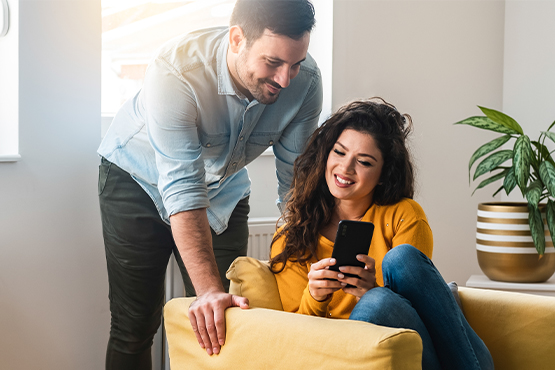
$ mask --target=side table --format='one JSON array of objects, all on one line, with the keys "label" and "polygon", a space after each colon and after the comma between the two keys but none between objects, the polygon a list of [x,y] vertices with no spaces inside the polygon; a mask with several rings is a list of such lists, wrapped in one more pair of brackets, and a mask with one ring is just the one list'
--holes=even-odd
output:
[{"label": "side table", "polygon": [[484,275],[472,275],[466,283],[467,287],[486,289],[490,289],[523,293],[550,296],[555,296],[555,276],[551,278],[547,281],[542,283],[516,283],[493,281],[488,278]]}]

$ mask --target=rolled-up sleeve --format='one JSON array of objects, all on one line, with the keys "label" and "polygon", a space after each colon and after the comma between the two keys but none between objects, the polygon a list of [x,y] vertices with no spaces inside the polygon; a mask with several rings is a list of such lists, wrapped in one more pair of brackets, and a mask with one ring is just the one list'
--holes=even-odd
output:
[{"label": "rolled-up sleeve", "polygon": [[158,189],[169,216],[183,211],[209,207],[209,202],[205,180],[205,170],[201,154],[202,152],[196,124],[197,116],[197,106],[194,94],[188,84],[177,76],[163,60],[156,60],[149,68],[146,75],[143,89],[144,93],[147,131],[150,143],[155,152],[156,164],[159,175],[158,182]]},{"label": "rolled-up sleeve", "polygon": [[279,141],[274,145],[273,149],[275,157],[277,182],[278,184],[278,196],[277,204],[281,211],[282,206],[287,200],[287,194],[290,189],[293,177],[293,165],[295,160],[304,150],[308,140],[317,127],[320,114],[322,109],[323,95],[323,91],[321,79],[319,71],[317,71],[312,79],[312,83],[309,89],[302,105],[295,117],[288,125],[282,134]]}]

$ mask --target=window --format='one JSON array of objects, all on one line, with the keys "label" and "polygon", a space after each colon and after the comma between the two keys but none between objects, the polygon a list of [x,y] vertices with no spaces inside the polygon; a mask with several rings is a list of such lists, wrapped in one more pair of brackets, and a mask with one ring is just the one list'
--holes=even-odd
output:
[{"label": "window", "polygon": [[[9,28],[6,34],[0,38],[0,148],[0,162],[15,162],[20,158],[19,151],[19,40],[19,32],[18,28],[19,16],[19,1],[13,1],[0,3],[2,7],[2,16],[5,15],[9,16]],[[5,5],[9,11],[4,13]]]},{"label": "window", "polygon": [[187,1],[177,0],[102,0],[102,95],[101,99],[102,121],[102,137],[108,128],[113,116],[122,104],[139,90],[142,84],[147,65],[157,49],[166,41],[176,36],[197,29],[229,24],[229,19],[236,0],[191,0]]}]

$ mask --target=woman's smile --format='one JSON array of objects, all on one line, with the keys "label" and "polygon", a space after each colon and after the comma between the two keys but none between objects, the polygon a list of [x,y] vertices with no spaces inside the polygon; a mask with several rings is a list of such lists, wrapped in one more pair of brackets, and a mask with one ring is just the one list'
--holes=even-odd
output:
[{"label": "woman's smile", "polygon": [[354,182],[353,181],[349,179],[336,174],[335,176],[337,183],[338,181],[338,186],[346,186],[354,184]]}]

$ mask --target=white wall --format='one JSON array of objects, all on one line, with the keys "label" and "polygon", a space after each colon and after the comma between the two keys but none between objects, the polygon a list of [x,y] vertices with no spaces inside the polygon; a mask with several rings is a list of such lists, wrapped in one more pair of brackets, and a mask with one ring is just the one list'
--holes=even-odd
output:
[{"label": "white wall", "polygon": [[[545,131],[555,119],[555,23],[552,19],[555,15],[555,1],[507,1],[506,8],[505,35],[504,68],[503,111],[518,121],[532,140],[537,140],[541,131]],[[522,201],[521,193],[516,191],[507,196],[502,193],[502,199]],[[552,150],[555,145],[548,140],[546,143]]]},{"label": "white wall", "polygon": [[411,142],[418,175],[416,200],[424,207],[434,234],[434,262],[447,281],[455,280],[462,286],[471,274],[480,273],[476,258],[475,245],[476,207],[479,202],[491,199],[492,189],[480,191],[471,197],[472,188],[468,184],[468,161],[472,153],[491,135],[469,127],[452,126],[453,123],[469,116],[480,114],[478,104],[500,109],[502,104],[504,7],[504,1],[391,1],[335,0],[334,31],[333,104],[335,108],[353,99],[375,96],[381,96],[412,116],[415,125]]},{"label": "white wall", "polygon": [[19,94],[20,162],[0,164],[0,368],[12,370],[48,369],[65,370],[102,370],[109,328],[108,289],[97,197],[97,148],[100,136],[100,0],[40,1],[20,0]]}]

